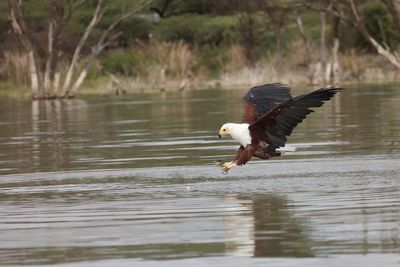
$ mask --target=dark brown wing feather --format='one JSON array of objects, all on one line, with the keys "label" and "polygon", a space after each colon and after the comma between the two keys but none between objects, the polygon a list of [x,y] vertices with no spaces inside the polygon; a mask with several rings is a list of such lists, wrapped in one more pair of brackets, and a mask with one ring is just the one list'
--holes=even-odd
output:
[{"label": "dark brown wing feather", "polygon": [[258,117],[257,116],[256,110],[254,106],[250,101],[244,100],[244,114],[242,119],[242,123],[247,123],[249,124],[257,120]]},{"label": "dark brown wing feather", "polygon": [[242,122],[247,123],[251,123],[255,121],[267,113],[274,107],[279,104],[287,101],[292,99],[290,92],[290,88],[284,85],[277,83],[273,84],[266,84],[249,89],[243,98],[244,100],[244,114]]},{"label": "dark brown wing feather", "polygon": [[323,88],[305,95],[298,96],[292,99],[277,105],[267,113],[254,122],[249,127],[250,131],[254,133],[260,132],[260,130],[264,131],[268,139],[269,140],[265,140],[269,145],[268,150],[273,152],[276,148],[284,146],[287,140],[286,136],[290,136],[294,128],[309,114],[314,111],[309,108],[322,106],[324,102],[330,100],[335,94],[344,89],[338,88]]}]

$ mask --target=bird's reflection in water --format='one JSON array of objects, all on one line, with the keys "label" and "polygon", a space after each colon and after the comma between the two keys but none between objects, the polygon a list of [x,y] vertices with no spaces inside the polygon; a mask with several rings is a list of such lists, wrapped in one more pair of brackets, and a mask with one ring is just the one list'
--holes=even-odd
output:
[{"label": "bird's reflection in water", "polygon": [[240,199],[246,200],[247,204],[252,212],[254,225],[253,228],[253,234],[254,244],[253,255],[257,257],[312,257],[313,255],[309,241],[305,232],[304,225],[302,225],[298,219],[294,218],[289,209],[288,202],[285,198],[274,195],[259,194],[250,196],[240,196]]}]

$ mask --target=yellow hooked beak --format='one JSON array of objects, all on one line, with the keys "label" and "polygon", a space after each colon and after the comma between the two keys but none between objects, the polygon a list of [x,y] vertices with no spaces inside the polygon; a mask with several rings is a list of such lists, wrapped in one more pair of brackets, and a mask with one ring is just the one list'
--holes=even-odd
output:
[{"label": "yellow hooked beak", "polygon": [[220,130],[218,136],[219,138],[223,138],[221,137],[224,136],[226,133],[226,131]]}]

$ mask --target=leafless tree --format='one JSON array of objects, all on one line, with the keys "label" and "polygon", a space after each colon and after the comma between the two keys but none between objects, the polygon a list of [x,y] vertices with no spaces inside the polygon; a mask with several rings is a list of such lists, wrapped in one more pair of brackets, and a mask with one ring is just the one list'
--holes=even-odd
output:
[{"label": "leafless tree", "polygon": [[297,27],[302,38],[303,44],[306,51],[307,60],[307,64],[309,68],[308,75],[308,79],[310,84],[314,84],[315,78],[315,72],[314,68],[313,59],[310,41],[308,36],[305,31],[303,24],[303,22],[300,15],[297,14],[296,19],[296,21]]},{"label": "leafless tree", "polygon": [[[379,54],[388,60],[395,67],[400,70],[400,56],[396,52],[391,50],[387,44],[381,43],[368,31],[364,25],[363,20],[360,14],[358,9],[360,4],[355,0],[342,0],[336,1],[330,0],[330,5],[323,7],[318,7],[311,5],[306,5],[307,8],[318,11],[322,10],[348,23],[354,27],[372,46],[377,52]],[[392,16],[396,26],[400,33],[400,3],[395,0],[383,0]]]},{"label": "leafless tree", "polygon": [[28,59],[29,69],[31,81],[31,85],[32,95],[33,98],[38,98],[39,94],[39,78],[36,59],[34,53],[32,42],[30,38],[30,34],[28,31],[27,26],[24,19],[22,9],[22,0],[7,0],[10,8],[10,15],[13,29],[19,40],[26,52]]},{"label": "leafless tree", "polygon": [[[304,29],[301,17],[297,14],[296,22],[307,53],[307,61],[309,66],[308,79],[310,84],[337,85],[340,81],[340,67],[338,55],[340,42],[339,39],[339,31],[340,17],[334,13],[327,11],[336,9],[331,0],[318,0],[314,1],[307,1],[308,4],[302,5],[319,13],[320,17],[320,32],[319,51],[313,54],[312,49],[318,45],[313,46]],[[328,39],[326,34],[329,21],[333,21],[331,27],[332,31],[331,38]]]},{"label": "leafless tree", "polygon": [[340,18],[336,16],[333,17],[332,36],[332,40],[331,55],[330,59],[329,68],[327,68],[327,79],[328,83],[335,85],[338,85],[340,82],[340,66],[338,56],[340,42],[339,39],[339,32]]},{"label": "leafless tree", "polygon": [[[39,68],[38,60],[39,55],[35,52],[35,48],[31,38],[32,34],[24,18],[23,5],[23,0],[8,0],[9,11],[13,29],[26,53],[28,57],[32,96],[34,99],[43,98],[66,98],[73,97],[81,86],[87,75],[90,65],[97,56],[118,37],[120,33],[114,33],[117,26],[123,21],[133,16],[151,4],[153,0],[146,0],[140,5],[114,19],[108,27],[104,30],[99,39],[92,49],[92,53],[88,56],[82,57],[81,52],[93,30],[101,19],[104,13],[104,8],[103,0],[97,0],[95,9],[89,23],[86,27],[79,41],[76,46],[67,71],[63,73],[59,66],[60,58],[62,54],[61,47],[63,30],[69,21],[73,13],[87,3],[89,0],[70,0],[66,5],[64,0],[49,0],[50,8],[50,15],[48,20],[47,43],[47,50],[44,69]],[[83,62],[83,66],[79,73],[76,73],[78,64]],[[60,87],[61,77],[65,78],[60,92]]]}]

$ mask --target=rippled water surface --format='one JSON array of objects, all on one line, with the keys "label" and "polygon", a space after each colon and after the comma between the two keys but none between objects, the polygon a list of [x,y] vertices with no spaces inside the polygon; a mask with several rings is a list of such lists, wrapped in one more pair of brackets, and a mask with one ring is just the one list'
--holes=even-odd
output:
[{"label": "rippled water surface", "polygon": [[[313,114],[295,130],[288,142],[298,150],[269,161],[254,161],[223,176],[213,164],[216,159],[230,160],[238,146],[230,140],[218,140],[216,135],[221,123],[240,121],[242,109],[241,98],[243,90],[207,90],[166,94],[114,96],[88,96],[66,101],[33,102],[1,96],[0,104],[0,265],[116,266],[399,266],[400,260],[400,86],[360,86],[350,88]],[[295,95],[305,91],[294,89]]]}]

